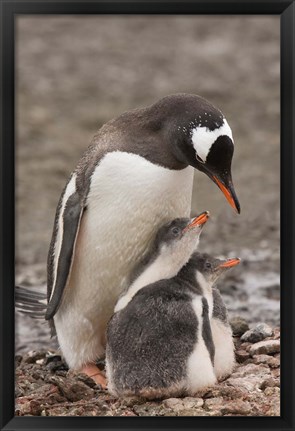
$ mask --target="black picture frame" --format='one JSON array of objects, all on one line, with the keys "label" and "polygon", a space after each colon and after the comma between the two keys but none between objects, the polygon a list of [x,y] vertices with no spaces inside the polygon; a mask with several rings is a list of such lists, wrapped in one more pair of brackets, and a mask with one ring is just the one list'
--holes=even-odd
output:
[{"label": "black picture frame", "polygon": [[[295,259],[294,246],[294,179],[293,170],[295,153],[294,149],[295,89],[295,57],[294,53],[295,37],[295,1],[285,0],[234,0],[150,1],[119,1],[115,2],[91,0],[85,1],[23,1],[1,0],[1,45],[2,49],[1,110],[1,146],[0,193],[1,199],[0,222],[0,316],[1,320],[0,337],[1,346],[0,397],[0,418],[1,430],[96,429],[154,429],[196,429],[200,430],[239,429],[248,429],[255,430],[268,429],[293,430],[295,425],[294,416],[294,302],[294,263]],[[135,418],[103,417],[14,417],[14,329],[14,27],[15,17],[23,14],[220,14],[224,15],[239,14],[280,15],[281,23],[281,287],[281,343],[281,381],[282,385],[281,400],[281,417],[139,417]]]}]

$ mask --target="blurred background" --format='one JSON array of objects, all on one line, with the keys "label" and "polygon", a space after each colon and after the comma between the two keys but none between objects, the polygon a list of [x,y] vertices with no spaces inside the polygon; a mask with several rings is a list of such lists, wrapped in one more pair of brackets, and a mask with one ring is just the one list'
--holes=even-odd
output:
[{"label": "blurred background", "polygon": [[[209,209],[212,217],[202,235],[199,250],[222,256],[239,256],[244,260],[218,284],[233,317],[237,315],[245,317],[250,324],[258,321],[279,324],[279,263],[280,151],[279,132],[280,123],[279,80],[280,66],[279,37],[279,16],[57,16],[50,16],[17,17],[16,53],[16,282],[42,291],[46,290],[46,262],[57,202],[67,179],[98,128],[107,121],[127,110],[146,106],[171,93],[185,92],[198,94],[208,99],[224,113],[233,131],[235,142],[235,152],[233,162],[233,180],[242,208],[240,217],[234,213],[217,187],[202,173],[196,171],[195,178],[198,188],[194,191],[192,214]],[[16,350],[20,352],[35,348],[55,346],[54,340],[50,340],[47,324],[16,313]]]}]

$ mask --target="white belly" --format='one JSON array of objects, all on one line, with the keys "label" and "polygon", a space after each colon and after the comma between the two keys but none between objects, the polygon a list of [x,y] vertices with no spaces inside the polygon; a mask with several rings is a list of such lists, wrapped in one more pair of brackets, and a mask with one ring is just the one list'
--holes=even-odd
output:
[{"label": "white belly", "polygon": [[190,215],[193,175],[193,168],[189,167],[180,171],[169,170],[151,163],[137,155],[119,152],[113,152],[106,155],[93,173],[87,204],[87,209],[84,213],[76,244],[76,250],[72,270],[62,303],[54,319],[60,346],[70,367],[79,368],[83,363],[94,360],[104,352],[105,331],[106,325],[113,312],[114,306],[119,295],[126,286],[127,279],[131,271],[145,251],[159,226],[172,218]]},{"label": "white belly", "polygon": [[202,296],[196,296],[192,304],[198,320],[198,339],[193,351],[188,359],[187,366],[186,389],[189,394],[194,395],[198,391],[208,387],[216,383],[216,378],[209,353],[202,335],[202,311],[203,313]]},{"label": "white belly", "polygon": [[218,379],[225,377],[231,374],[233,370],[235,363],[234,345],[233,341],[232,332],[230,326],[225,324],[217,319],[213,318],[211,321],[211,326],[213,341],[215,346],[214,367],[215,374]]}]

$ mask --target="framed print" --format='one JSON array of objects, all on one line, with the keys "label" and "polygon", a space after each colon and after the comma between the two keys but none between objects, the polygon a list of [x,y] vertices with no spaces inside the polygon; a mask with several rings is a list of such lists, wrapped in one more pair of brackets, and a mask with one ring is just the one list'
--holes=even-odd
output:
[{"label": "framed print", "polygon": [[2,80],[1,209],[1,410],[1,429],[240,429],[294,429],[294,379],[293,256],[294,156],[294,1],[255,1],[127,2],[1,1]]}]

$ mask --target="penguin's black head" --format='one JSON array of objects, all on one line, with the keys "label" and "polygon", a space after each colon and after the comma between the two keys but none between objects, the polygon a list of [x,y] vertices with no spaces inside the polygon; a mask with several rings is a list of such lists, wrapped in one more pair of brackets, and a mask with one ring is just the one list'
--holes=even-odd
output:
[{"label": "penguin's black head", "polygon": [[221,190],[232,207],[240,214],[240,205],[233,186],[231,171],[231,165],[234,149],[232,133],[231,129],[222,113],[206,100],[196,95],[186,94],[177,94],[166,97],[157,103],[159,109],[165,110],[166,116],[165,128],[167,132],[174,156],[185,165],[190,165],[206,174]]},{"label": "penguin's black head", "polygon": [[217,280],[217,278],[229,269],[239,264],[241,259],[237,258],[232,258],[224,260],[212,257],[209,254],[196,252],[193,255],[191,260],[196,270],[200,272],[208,282],[213,283]]}]

